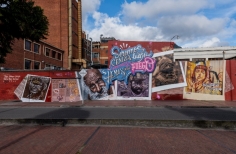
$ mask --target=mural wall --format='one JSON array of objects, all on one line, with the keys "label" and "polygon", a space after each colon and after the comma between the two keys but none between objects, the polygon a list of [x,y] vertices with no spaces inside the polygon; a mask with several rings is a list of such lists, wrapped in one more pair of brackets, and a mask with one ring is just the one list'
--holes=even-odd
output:
[{"label": "mural wall", "polygon": [[[224,96],[225,72],[225,61],[205,61],[201,62],[187,62],[186,69],[187,86],[184,89],[184,98],[189,99],[198,99],[200,98],[206,100],[210,99],[219,100],[225,100]],[[210,97],[213,96],[215,97]]]},{"label": "mural wall", "polygon": [[85,69],[78,72],[76,73],[81,76],[80,83],[81,86],[80,87],[82,92],[82,96],[83,100],[98,100],[111,99],[115,97],[115,96],[114,88],[111,83],[110,85],[109,82],[108,78],[109,76],[108,72],[109,73],[105,68],[104,70],[100,69],[89,69],[85,70]]},{"label": "mural wall", "polygon": [[158,53],[157,53],[152,57],[155,57],[156,63],[155,70],[152,74],[152,92],[162,91],[163,90],[181,87],[187,86],[182,64],[182,62],[175,61],[174,63],[173,58],[173,50],[171,51],[164,52]]},{"label": "mural wall", "polygon": [[54,102],[75,102],[81,100],[81,94],[80,87],[79,83],[77,79],[52,79],[51,94],[51,101]]},{"label": "mural wall", "polygon": [[199,61],[193,62],[181,61],[173,61],[173,51],[169,42],[137,42],[111,41],[109,44],[109,69],[83,69],[79,71],[44,71],[0,72],[0,100],[19,100],[25,102],[77,102],[81,100],[168,100],[183,99],[206,100],[236,100],[234,85],[236,85],[235,74],[236,72],[234,60],[228,61]]}]

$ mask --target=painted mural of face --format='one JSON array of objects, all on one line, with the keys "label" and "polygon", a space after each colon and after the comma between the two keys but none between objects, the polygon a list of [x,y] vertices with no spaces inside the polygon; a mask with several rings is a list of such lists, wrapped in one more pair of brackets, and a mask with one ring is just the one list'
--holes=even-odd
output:
[{"label": "painted mural of face", "polygon": [[135,81],[131,81],[131,90],[137,95],[141,94],[143,91],[143,81],[141,80],[137,80]]},{"label": "painted mural of face", "polygon": [[30,78],[28,87],[29,93],[27,96],[27,98],[38,100],[43,100],[45,98],[46,92],[45,90],[48,88],[47,84],[49,81],[49,79],[45,79],[41,77],[37,77],[31,76]]},{"label": "painted mural of face", "polygon": [[199,69],[195,69],[195,77],[197,82],[204,80],[206,77],[206,71],[203,69],[197,68]]},{"label": "painted mural of face", "polygon": [[102,75],[99,70],[95,69],[90,69],[86,71],[88,72],[87,73],[84,77],[84,81],[86,85],[90,90],[90,95],[91,99],[98,99],[108,95],[107,92],[108,91],[106,87],[106,85],[102,78]]},{"label": "painted mural of face", "polygon": [[197,65],[194,70],[192,77],[193,82],[196,82],[194,83],[198,82],[202,82],[206,79],[207,75],[207,67],[204,65]]},{"label": "painted mural of face", "polygon": [[144,75],[140,73],[136,73],[136,74],[135,76],[131,75],[130,78],[130,84],[132,92],[136,95],[141,95],[139,94],[143,93],[144,89],[144,85],[143,84],[145,83],[143,83],[146,78],[145,75]]},{"label": "painted mural of face", "polygon": [[29,85],[29,89],[30,93],[35,94],[40,93],[43,89],[44,84],[43,83],[41,79],[36,77],[33,77],[30,81]]}]

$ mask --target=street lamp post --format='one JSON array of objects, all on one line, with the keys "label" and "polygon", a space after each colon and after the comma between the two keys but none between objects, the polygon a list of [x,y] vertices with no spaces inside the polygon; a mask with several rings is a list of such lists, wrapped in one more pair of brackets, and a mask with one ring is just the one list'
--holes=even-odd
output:
[{"label": "street lamp post", "polygon": [[[179,37],[180,36],[176,35],[172,37],[170,41],[170,49],[171,47],[171,42],[176,36],[177,40]],[[174,48],[174,47],[173,46],[173,48]]]},{"label": "street lamp post", "polygon": [[91,50],[90,48],[91,52],[91,65],[93,65],[93,58],[92,45],[92,38],[90,38],[91,42],[90,44]]},{"label": "street lamp post", "polygon": [[101,39],[103,35],[102,33],[100,36],[100,41],[101,43]]}]

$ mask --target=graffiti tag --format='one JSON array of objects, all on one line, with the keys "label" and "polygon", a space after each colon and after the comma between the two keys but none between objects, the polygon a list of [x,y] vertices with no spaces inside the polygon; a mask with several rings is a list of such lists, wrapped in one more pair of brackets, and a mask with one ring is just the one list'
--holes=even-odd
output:
[{"label": "graffiti tag", "polygon": [[139,62],[133,63],[131,65],[132,68],[131,69],[132,74],[133,74],[134,76],[135,72],[139,71],[146,72],[153,72],[153,69],[154,71],[156,61],[152,58],[148,57],[145,57],[144,60]]},{"label": "graffiti tag", "polygon": [[152,51],[148,52],[140,45],[136,45],[136,46],[128,48],[129,49],[121,49],[117,46],[114,46],[111,50],[111,54],[113,57],[111,60],[109,69],[101,71],[102,75],[103,73],[103,78],[107,81],[107,85],[113,84],[111,83],[116,80],[120,81],[124,81],[127,85],[128,83],[128,78],[131,73],[134,74],[137,72],[139,72],[143,73],[148,72],[150,73],[154,71],[156,60],[150,57],[154,56]]},{"label": "graffiti tag", "polygon": [[15,82],[19,80],[20,76],[4,75],[3,82]]}]

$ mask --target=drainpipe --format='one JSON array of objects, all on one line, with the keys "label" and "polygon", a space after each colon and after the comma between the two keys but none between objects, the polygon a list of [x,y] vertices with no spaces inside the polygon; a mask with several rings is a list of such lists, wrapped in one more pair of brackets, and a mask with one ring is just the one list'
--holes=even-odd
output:
[{"label": "drainpipe", "polygon": [[87,64],[86,60],[83,59],[82,54],[82,32],[81,34],[82,30],[82,10],[81,12],[82,8],[82,0],[77,0],[78,6],[78,57],[77,57],[79,61],[79,62],[83,62],[83,64],[82,64],[84,68],[88,67],[86,66]]},{"label": "drainpipe", "polygon": [[69,5],[68,3],[69,8],[68,12],[69,10],[69,24],[68,22],[69,29],[68,27],[69,31],[69,47],[68,62],[68,69],[71,70],[72,60],[72,0],[70,0],[68,1]]},{"label": "drainpipe", "polygon": [[92,45],[92,38],[90,38],[91,42],[90,44],[91,46],[91,50],[90,48],[91,52],[91,65],[93,65],[93,58]]}]

